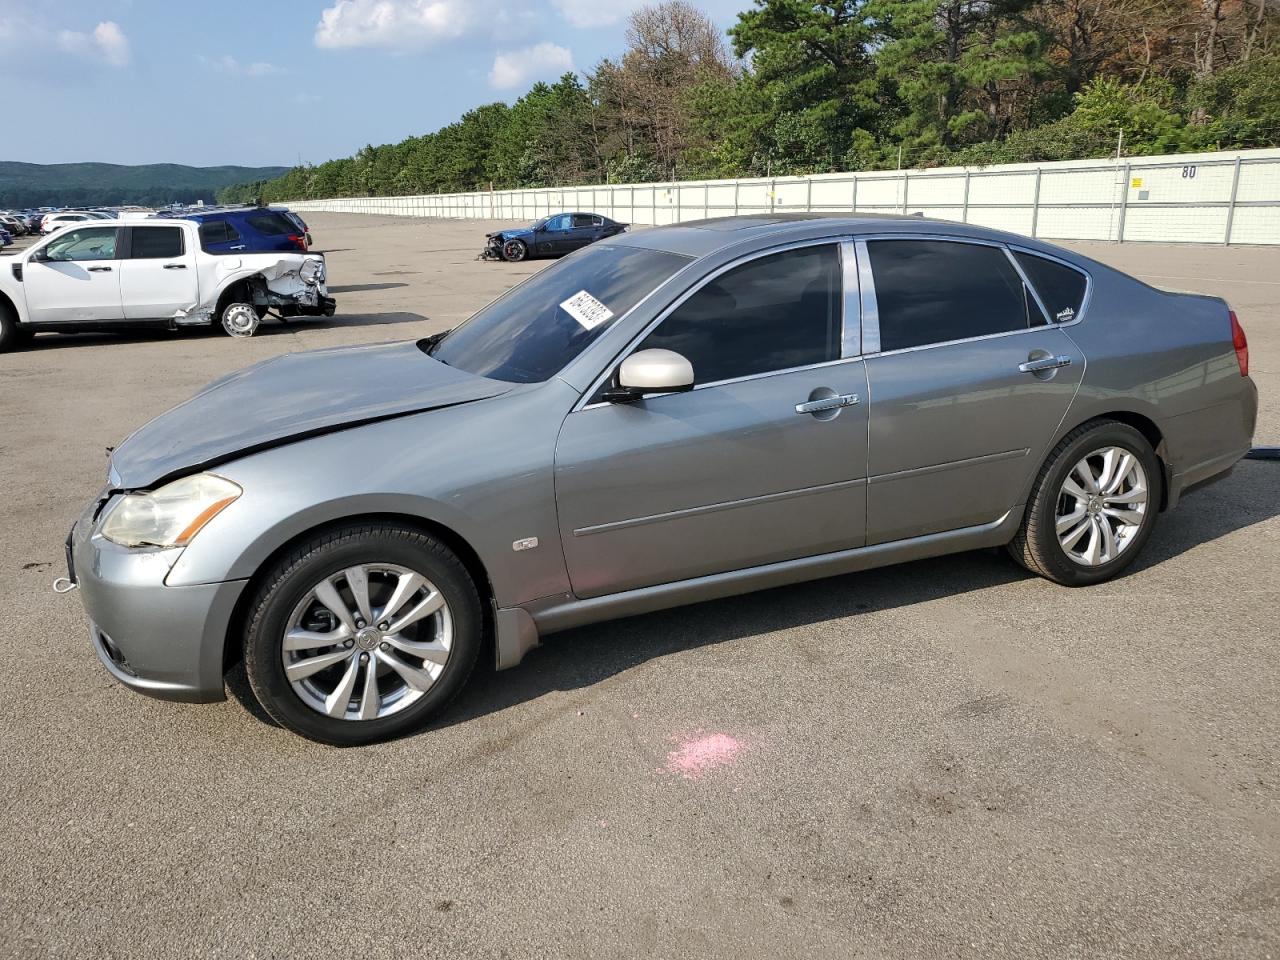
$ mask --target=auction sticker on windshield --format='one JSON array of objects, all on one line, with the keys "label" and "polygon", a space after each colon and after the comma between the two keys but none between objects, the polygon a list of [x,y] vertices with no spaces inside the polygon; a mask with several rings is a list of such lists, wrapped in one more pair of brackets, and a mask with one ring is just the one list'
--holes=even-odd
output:
[{"label": "auction sticker on windshield", "polygon": [[614,315],[607,307],[584,289],[561,303],[560,307],[576,320],[584,329],[591,330],[611,319]]}]

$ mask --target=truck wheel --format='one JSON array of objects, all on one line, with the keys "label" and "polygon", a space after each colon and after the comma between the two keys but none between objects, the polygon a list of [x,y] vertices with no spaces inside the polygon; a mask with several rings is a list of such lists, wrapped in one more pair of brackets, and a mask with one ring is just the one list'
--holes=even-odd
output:
[{"label": "truck wheel", "polygon": [[231,303],[223,311],[221,317],[221,323],[224,330],[228,335],[239,338],[245,338],[250,337],[255,333],[261,318],[254,305],[247,303]]},{"label": "truck wheel", "polygon": [[32,332],[21,327],[17,320],[16,314],[8,304],[0,304],[0,352],[5,352],[27,343],[32,338]]}]

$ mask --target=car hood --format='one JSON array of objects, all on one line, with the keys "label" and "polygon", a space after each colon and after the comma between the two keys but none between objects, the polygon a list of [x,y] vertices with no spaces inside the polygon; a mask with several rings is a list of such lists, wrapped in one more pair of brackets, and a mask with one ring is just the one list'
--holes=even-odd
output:
[{"label": "car hood", "polygon": [[283,355],[223,377],[136,431],[112,453],[111,484],[122,489],[146,488],[263,449],[357,425],[493,397],[511,390],[515,385],[467,374],[427,356],[417,343],[410,341],[331,349]]},{"label": "car hood", "polygon": [[486,234],[487,238],[499,238],[504,240],[520,238],[524,238],[532,236],[534,231],[530,228],[516,228]]}]

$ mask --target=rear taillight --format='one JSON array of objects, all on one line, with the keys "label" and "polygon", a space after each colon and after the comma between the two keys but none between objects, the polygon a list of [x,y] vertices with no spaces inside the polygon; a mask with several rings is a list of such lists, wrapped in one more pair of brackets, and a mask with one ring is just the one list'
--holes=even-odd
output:
[{"label": "rear taillight", "polygon": [[304,252],[308,250],[305,237],[301,235],[296,234],[287,236],[288,241],[295,245],[300,250]]},{"label": "rear taillight", "polygon": [[1244,331],[1234,311],[1229,312],[1233,345],[1239,365],[1241,376],[1248,376],[1249,364],[1248,342]]}]

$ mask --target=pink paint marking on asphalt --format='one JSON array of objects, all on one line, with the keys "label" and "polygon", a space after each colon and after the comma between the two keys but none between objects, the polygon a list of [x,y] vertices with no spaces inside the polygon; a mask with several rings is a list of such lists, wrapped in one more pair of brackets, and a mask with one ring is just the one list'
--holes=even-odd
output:
[{"label": "pink paint marking on asphalt", "polygon": [[682,741],[677,749],[670,752],[665,767],[666,773],[678,775],[686,779],[697,779],[710,769],[730,765],[744,748],[738,740],[725,734],[720,733]]}]

